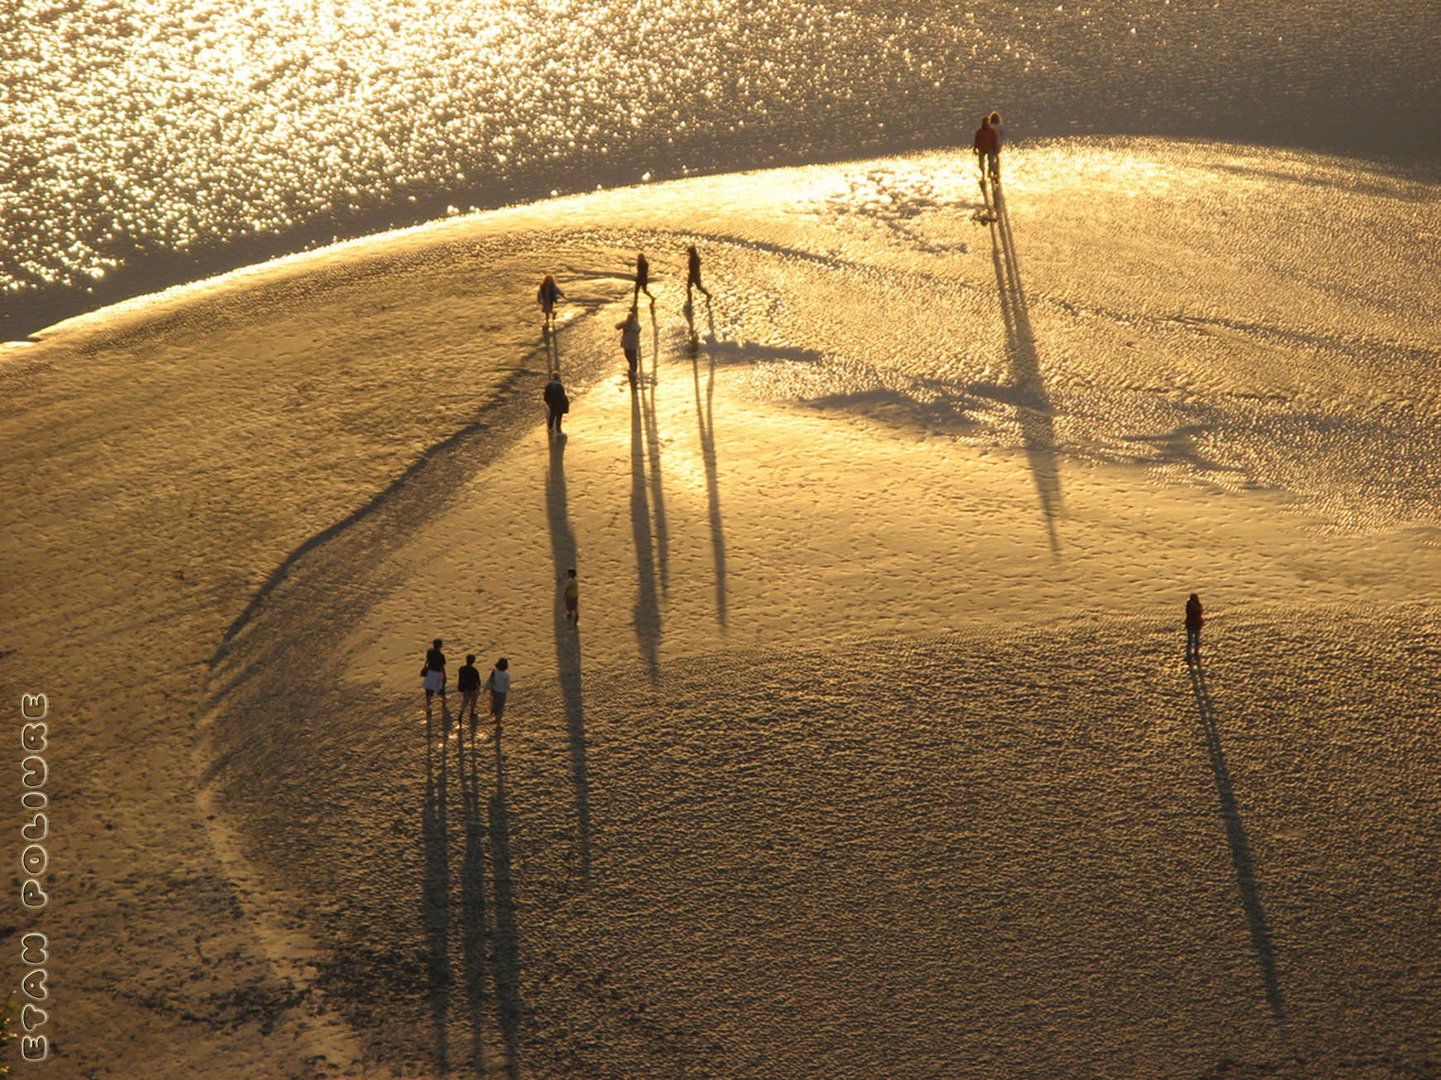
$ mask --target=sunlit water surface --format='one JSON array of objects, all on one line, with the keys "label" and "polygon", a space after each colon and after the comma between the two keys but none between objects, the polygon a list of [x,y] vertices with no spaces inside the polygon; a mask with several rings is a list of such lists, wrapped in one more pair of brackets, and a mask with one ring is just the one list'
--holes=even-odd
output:
[{"label": "sunlit water surface", "polygon": [[0,330],[14,335],[55,317],[187,276],[385,226],[520,198],[706,172],[941,145],[964,140],[983,108],[1003,108],[1011,134],[1160,133],[1297,145],[1433,165],[1441,154],[1435,47],[1441,40],[1441,5],[1344,0],[1297,4],[1117,0],[1103,4],[801,0],[694,0],[685,4],[520,0],[10,0],[0,25],[0,238]]}]

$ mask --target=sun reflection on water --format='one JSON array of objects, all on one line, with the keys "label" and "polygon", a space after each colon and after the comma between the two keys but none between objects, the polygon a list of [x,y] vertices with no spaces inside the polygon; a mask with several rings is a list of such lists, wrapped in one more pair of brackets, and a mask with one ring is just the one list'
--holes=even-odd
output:
[{"label": "sun reflection on water", "polygon": [[1029,131],[1207,127],[1204,112],[1256,99],[1254,67],[1264,58],[1267,77],[1293,88],[1340,81],[1369,92],[1426,99],[1437,77],[1408,51],[1392,48],[1386,74],[1366,62],[1378,41],[1414,41],[1418,58],[1436,29],[1379,4],[1254,5],[1243,12],[1125,0],[1089,9],[1050,4],[976,4],[963,11],[914,0],[844,4],[830,0],[693,0],[685,5],[578,0],[13,0],[0,26],[0,131],[0,286],[8,291],[87,287],[131,263],[231,245],[249,236],[292,236],[298,244],[408,218],[462,206],[717,170],[966,141],[973,114],[995,102],[1028,108]]}]

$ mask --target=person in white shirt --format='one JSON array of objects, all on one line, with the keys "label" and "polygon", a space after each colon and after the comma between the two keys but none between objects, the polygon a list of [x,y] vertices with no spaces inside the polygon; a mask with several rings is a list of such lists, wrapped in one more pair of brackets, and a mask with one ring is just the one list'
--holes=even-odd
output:
[{"label": "person in white shirt", "polygon": [[632,384],[635,382],[638,368],[640,340],[640,325],[636,306],[633,305],[624,321],[616,324],[616,328],[622,331],[621,342],[628,366],[628,376]]},{"label": "person in white shirt", "polygon": [[511,677],[508,671],[508,659],[503,657],[496,662],[484,685],[490,695],[490,712],[498,728],[502,724],[506,701],[511,683]]}]

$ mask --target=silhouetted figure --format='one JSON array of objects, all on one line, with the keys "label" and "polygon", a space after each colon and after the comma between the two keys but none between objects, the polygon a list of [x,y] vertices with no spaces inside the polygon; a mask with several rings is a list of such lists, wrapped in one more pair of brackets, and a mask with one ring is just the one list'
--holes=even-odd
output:
[{"label": "silhouetted figure", "polygon": [[639,293],[644,292],[653,304],[654,298],[648,287],[649,277],[649,263],[643,252],[638,252],[636,262],[634,302],[638,303]]},{"label": "silhouetted figure", "polygon": [[508,671],[508,660],[503,657],[499,658],[484,684],[490,695],[490,715],[494,718],[497,729],[502,725],[506,702],[511,683],[511,677]]},{"label": "silhouetted figure", "polygon": [[988,174],[994,182],[999,180],[999,168],[998,157],[1000,145],[1000,137],[998,131],[990,125],[990,116],[985,116],[976,130],[973,141],[973,147],[976,154],[982,186]]},{"label": "silhouetted figure", "polygon": [[458,671],[458,688],[462,695],[461,707],[457,719],[457,727],[461,723],[468,705],[470,712],[472,732],[476,723],[476,710],[481,681],[478,669],[474,666],[475,654],[468,654],[465,663]]},{"label": "silhouetted figure", "polygon": [[555,307],[558,299],[563,298],[565,294],[561,291],[551,275],[545,275],[538,289],[537,298],[543,313],[543,330],[551,327],[554,322]]},{"label": "silhouetted figure", "polygon": [[992,160],[992,178],[999,183],[999,155],[1004,146],[1005,140],[1005,133],[1002,122],[1001,114],[997,111],[993,111],[987,118],[987,122],[995,135],[995,154]]},{"label": "silhouetted figure", "polygon": [[566,611],[566,617],[568,621],[573,621],[578,629],[578,585],[577,572],[575,568],[570,568],[567,573],[567,579],[564,590],[564,599]]},{"label": "silhouetted figure", "polygon": [[439,693],[444,701],[446,697],[446,659],[442,651],[442,639],[434,639],[432,646],[427,652],[422,674],[426,698],[426,708],[427,716],[431,715],[433,694]]},{"label": "silhouetted figure", "polygon": [[553,371],[543,390],[543,397],[548,409],[547,424],[548,432],[552,431],[558,435],[562,433],[562,417],[568,412],[569,402],[558,371]]},{"label": "silhouetted figure", "polygon": [[688,248],[687,304],[692,301],[692,290],[698,290],[709,301],[711,297],[708,291],[703,285],[701,279],[701,260],[696,246],[692,244]]},{"label": "silhouetted figure", "polygon": [[639,361],[640,332],[641,328],[636,307],[633,303],[626,319],[621,323],[616,324],[616,328],[622,331],[621,343],[628,365],[628,373],[631,383],[635,384]]},{"label": "silhouetted figure", "polygon": [[1203,610],[1197,594],[1192,593],[1185,605],[1185,624],[1187,637],[1186,652],[1186,662],[1199,661],[1200,655],[1200,636],[1203,623]]}]

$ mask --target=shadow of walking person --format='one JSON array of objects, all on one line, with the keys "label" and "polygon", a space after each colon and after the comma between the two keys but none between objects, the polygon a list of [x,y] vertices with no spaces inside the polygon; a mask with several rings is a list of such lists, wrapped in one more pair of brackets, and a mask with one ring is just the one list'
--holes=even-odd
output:
[{"label": "shadow of walking person", "polygon": [[1023,444],[1039,497],[1052,553],[1058,557],[1060,548],[1056,522],[1063,512],[1062,490],[1055,436],[1053,410],[1043,379],[1004,197],[998,187],[985,188],[992,249],[992,258],[1005,329],[1007,353],[1014,388],[1022,399],[1017,405]]},{"label": "shadow of walking person", "polygon": [[563,372],[561,362],[558,337],[559,333],[557,329],[552,328],[545,335],[546,362],[549,370]]},{"label": "shadow of walking person", "polygon": [[505,778],[504,756],[500,738],[494,740],[495,760],[495,790],[490,801],[489,831],[496,914],[494,938],[494,967],[499,1023],[507,1058],[507,1074],[515,1079],[521,1075],[519,1041],[522,1012],[519,945],[515,914],[509,822]]},{"label": "shadow of walking person", "polygon": [[442,1073],[449,1071],[447,1031],[450,985],[448,942],[450,923],[449,896],[450,879],[447,827],[447,767],[446,738],[451,720],[447,704],[441,699],[441,732],[439,741],[432,737],[431,724],[427,725],[426,783],[422,825],[422,840],[424,852],[424,875],[422,885],[421,914],[427,945],[427,976],[434,1031],[436,1065]]},{"label": "shadow of walking person", "polygon": [[685,310],[689,330],[687,347],[692,364],[698,426],[706,481],[715,584],[717,619],[723,631],[727,626],[727,614],[726,548],[718,485],[716,444],[714,435],[713,402],[715,379],[715,365],[714,354],[707,350],[708,368],[704,403],[702,403],[699,366],[700,343],[696,333],[692,307],[688,304]]},{"label": "shadow of walking person", "polygon": [[661,624],[656,584],[656,572],[647,489],[640,395],[632,386],[631,406],[632,428],[632,445],[631,522],[636,555],[638,582],[637,598],[633,611],[633,622],[641,654],[652,683],[658,682],[658,648]]},{"label": "shadow of walking person", "polygon": [[1259,894],[1249,842],[1240,815],[1229,772],[1222,749],[1215,709],[1206,684],[1202,661],[1197,657],[1187,666],[1219,797],[1222,817],[1225,823],[1230,851],[1253,946],[1259,961],[1267,1001],[1277,1021],[1285,1021],[1284,1004],[1275,966],[1275,951]]},{"label": "shadow of walking person", "polygon": [[[573,629],[561,604],[553,603],[553,633],[559,679],[569,739],[572,778],[577,806],[581,880],[588,888],[590,875],[590,830],[587,759],[580,637],[578,620]],[[569,570],[577,565],[575,536],[569,519],[564,468],[564,442],[558,439],[552,444],[546,482],[547,518],[555,573],[558,581],[563,581]]]},{"label": "shadow of walking person", "polygon": [[656,396],[659,378],[659,333],[653,302],[650,311],[653,341],[651,377],[644,383],[641,399],[649,464],[650,499],[655,517],[655,534],[661,590],[668,593],[668,531],[662,483],[660,448],[656,410]]},{"label": "shadow of walking person", "polygon": [[470,743],[462,736],[458,741],[458,754],[465,836],[465,844],[462,871],[462,954],[466,999],[471,1024],[472,1046],[472,1065],[478,1074],[486,1071],[486,1052],[483,1038],[485,1006],[490,978],[486,953],[487,913],[485,894],[484,840],[485,832],[479,788],[478,757],[472,724]]}]

